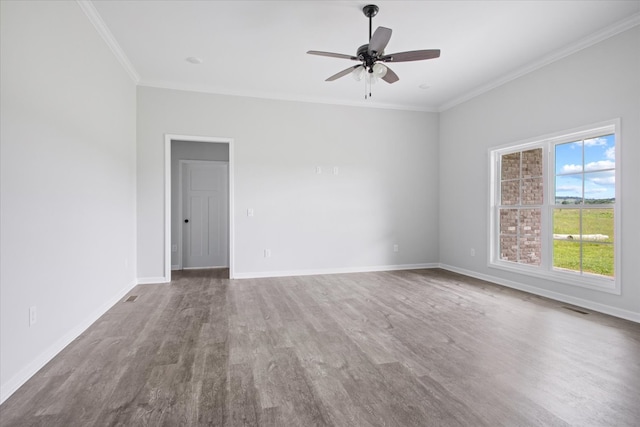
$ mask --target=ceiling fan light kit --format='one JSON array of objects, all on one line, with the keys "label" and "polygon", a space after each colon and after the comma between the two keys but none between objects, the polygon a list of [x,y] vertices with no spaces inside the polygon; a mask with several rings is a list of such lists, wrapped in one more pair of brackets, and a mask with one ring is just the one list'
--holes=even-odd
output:
[{"label": "ceiling fan light kit", "polygon": [[[382,64],[377,63],[372,66],[372,71],[368,72],[367,74],[370,78],[375,79],[374,84],[378,79],[382,79],[388,72],[388,68]],[[365,68],[360,66],[356,67],[351,73],[353,77],[356,81],[361,81],[365,75]]]},{"label": "ceiling fan light kit", "polygon": [[[392,30],[384,27],[378,27],[372,35],[372,19],[379,11],[378,6],[371,4],[363,7],[363,13],[369,20],[369,43],[358,48],[355,56],[343,54],[311,50],[306,53],[310,54],[345,59],[359,62],[360,64],[352,66],[329,77],[325,81],[333,81],[349,74],[357,81],[365,80],[365,99],[371,96],[371,87],[379,78],[390,84],[399,80],[398,75],[382,63],[395,62],[405,62],[432,59],[440,57],[440,50],[436,49],[401,52],[387,55],[384,51],[391,37]],[[367,84],[370,89],[367,91]]]}]

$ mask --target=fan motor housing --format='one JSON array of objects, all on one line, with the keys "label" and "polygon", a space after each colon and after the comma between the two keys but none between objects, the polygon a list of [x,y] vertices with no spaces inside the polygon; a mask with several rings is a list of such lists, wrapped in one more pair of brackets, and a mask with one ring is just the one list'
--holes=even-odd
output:
[{"label": "fan motor housing", "polygon": [[369,44],[366,44],[359,47],[356,55],[359,60],[362,61],[366,68],[370,69],[376,61],[376,58],[370,55],[368,51],[369,51]]}]

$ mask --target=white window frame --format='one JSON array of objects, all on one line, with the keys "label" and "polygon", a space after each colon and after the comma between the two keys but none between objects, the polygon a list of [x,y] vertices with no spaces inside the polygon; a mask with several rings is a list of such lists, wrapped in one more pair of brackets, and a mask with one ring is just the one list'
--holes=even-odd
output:
[{"label": "white window frame", "polygon": [[[488,232],[489,252],[488,267],[532,276],[561,283],[619,295],[621,294],[621,198],[621,153],[620,120],[614,119],[607,121],[517,142],[490,148],[488,153],[490,162],[489,181],[490,196],[489,205],[489,223]],[[614,221],[614,279],[587,273],[555,269],[553,265],[553,241],[552,224],[553,210],[555,206],[555,168],[555,145],[601,135],[604,133],[613,133],[615,137],[615,186]],[[500,160],[503,155],[511,153],[530,150],[537,148],[543,148],[543,185],[544,197],[541,216],[541,226],[544,231],[541,235],[541,262],[539,266],[517,263],[500,259],[500,230],[498,208],[500,204]]]}]

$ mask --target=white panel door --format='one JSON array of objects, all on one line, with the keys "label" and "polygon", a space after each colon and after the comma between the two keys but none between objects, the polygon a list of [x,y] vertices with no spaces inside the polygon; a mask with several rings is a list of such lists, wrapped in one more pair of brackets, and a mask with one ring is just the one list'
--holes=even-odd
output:
[{"label": "white panel door", "polygon": [[183,170],[183,268],[228,267],[228,164],[220,162],[184,162]]}]

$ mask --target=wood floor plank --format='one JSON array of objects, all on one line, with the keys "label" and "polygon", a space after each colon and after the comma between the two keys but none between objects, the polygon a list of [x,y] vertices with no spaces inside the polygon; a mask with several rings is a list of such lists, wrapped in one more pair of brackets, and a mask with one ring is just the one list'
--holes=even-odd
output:
[{"label": "wood floor plank", "polygon": [[229,391],[227,404],[229,408],[229,426],[257,426],[261,411],[261,406],[258,397],[257,391],[254,383],[252,367],[247,364],[235,364],[229,366]]},{"label": "wood floor plank", "polygon": [[564,308],[566,304],[437,269],[229,281],[225,269],[174,272],[171,284],[138,286],[130,293],[138,298],[113,307],[0,406],[0,426],[306,426],[640,426],[640,325],[587,310],[584,314]]}]

